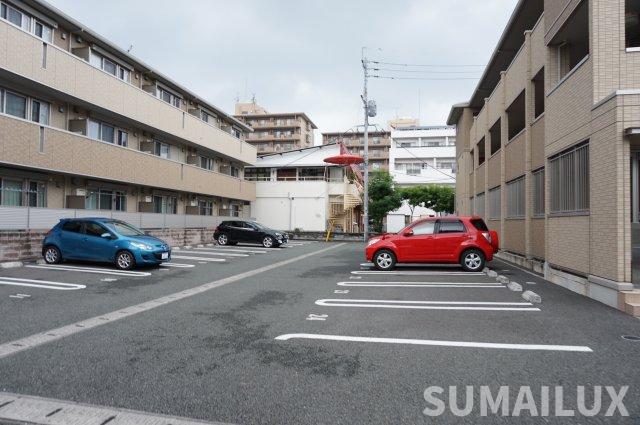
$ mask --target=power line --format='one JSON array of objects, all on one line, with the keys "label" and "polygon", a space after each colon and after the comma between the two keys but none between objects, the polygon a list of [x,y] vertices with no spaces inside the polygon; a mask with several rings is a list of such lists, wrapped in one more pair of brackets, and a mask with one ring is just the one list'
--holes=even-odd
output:
[{"label": "power line", "polygon": [[371,63],[383,65],[403,66],[408,67],[484,67],[487,65],[460,64],[420,64],[398,63],[389,62],[375,61],[370,61]]},{"label": "power line", "polygon": [[432,74],[443,74],[447,73],[460,74],[465,74],[478,72],[475,70],[460,71],[452,70],[444,70],[438,71],[434,70],[430,70],[422,71],[424,70],[406,69],[396,69],[381,67],[379,68],[371,68],[372,71],[383,71],[394,72],[409,73]]},{"label": "power line", "polygon": [[477,80],[481,77],[463,77],[441,78],[415,77],[401,77],[381,75],[371,75],[372,78],[384,79],[399,80],[420,80],[433,81],[437,81],[466,80]]}]

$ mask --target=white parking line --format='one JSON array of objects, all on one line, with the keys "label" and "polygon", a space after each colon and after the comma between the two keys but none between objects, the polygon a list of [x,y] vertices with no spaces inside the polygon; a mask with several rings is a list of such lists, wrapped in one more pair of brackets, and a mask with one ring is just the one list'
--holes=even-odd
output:
[{"label": "white parking line", "polygon": [[238,249],[234,248],[194,248],[199,251],[223,252],[236,252],[240,253],[261,254],[265,254],[271,251],[261,250]]},{"label": "white parking line", "polygon": [[440,301],[409,301],[387,300],[371,300],[349,299],[322,299],[315,302],[316,305],[335,307],[354,307],[377,308],[408,309],[441,310],[465,310],[488,311],[540,311],[540,309],[530,307],[532,303],[512,302],[478,302]]},{"label": "white parking line", "polygon": [[152,274],[148,272],[131,271],[125,270],[115,270],[103,268],[84,267],[80,266],[62,265],[28,265],[24,267],[31,268],[46,269],[50,270],[69,271],[75,271],[84,273],[107,274],[111,275],[128,276],[134,277],[149,276]]},{"label": "white parking line", "polygon": [[481,272],[449,271],[377,271],[361,270],[359,271],[351,271],[351,274],[360,275],[397,275],[420,276],[426,276],[449,275],[474,276],[482,275],[486,275]]},{"label": "white parking line", "polygon": [[231,253],[216,252],[202,251],[195,251],[197,250],[192,251],[182,250],[178,253],[183,254],[188,254],[205,255],[216,256],[237,257],[247,257],[251,256],[249,254]]},{"label": "white parking line", "polygon": [[201,257],[185,256],[179,255],[181,256],[172,255],[172,258],[181,259],[191,260],[195,260],[201,262],[226,262],[226,259],[215,258]]},{"label": "white parking line", "polygon": [[313,334],[301,334],[288,334],[280,335],[274,339],[279,340],[302,339],[360,342],[368,342],[394,344],[458,347],[467,348],[487,348],[498,349],[521,350],[532,350],[553,351],[589,353],[594,351],[586,346],[556,345],[528,344],[518,344],[500,343],[433,340],[389,338],[365,337]]},{"label": "white parking line", "polygon": [[207,283],[196,287],[181,291],[135,305],[130,306],[101,315],[18,339],[0,344],[0,359],[81,332],[121,320],[143,312],[162,306],[235,282],[315,256],[322,254],[345,245],[344,242],[323,248],[288,259]]},{"label": "white parking line", "polygon": [[19,286],[41,288],[45,289],[60,290],[74,290],[83,289],[87,287],[84,285],[58,282],[39,280],[26,279],[20,278],[4,277],[0,277],[0,285],[6,285]]},{"label": "white parking line", "polygon": [[161,266],[164,267],[184,268],[192,268],[196,266],[192,264],[180,263],[175,263],[171,262],[169,263],[162,263]]},{"label": "white parking line", "polygon": [[445,288],[492,288],[497,289],[501,288],[506,289],[502,284],[494,283],[468,282],[464,283],[452,282],[381,282],[365,281],[357,283],[353,283],[344,281],[336,283],[339,286],[366,287],[422,287]]}]

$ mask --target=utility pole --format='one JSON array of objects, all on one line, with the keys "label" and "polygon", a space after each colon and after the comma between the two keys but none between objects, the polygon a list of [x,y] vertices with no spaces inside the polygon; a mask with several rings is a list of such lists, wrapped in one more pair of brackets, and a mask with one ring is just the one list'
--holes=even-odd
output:
[{"label": "utility pole", "polygon": [[365,46],[362,49],[362,56],[361,60],[364,74],[364,82],[362,98],[364,113],[364,241],[367,242],[369,235],[369,168],[368,144],[369,109],[367,88],[368,76],[368,61],[365,55]]}]

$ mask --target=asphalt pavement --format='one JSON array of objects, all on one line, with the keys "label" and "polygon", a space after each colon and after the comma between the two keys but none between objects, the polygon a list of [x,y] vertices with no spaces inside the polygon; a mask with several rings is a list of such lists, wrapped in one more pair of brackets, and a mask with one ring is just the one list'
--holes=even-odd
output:
[{"label": "asphalt pavement", "polygon": [[[218,247],[190,247],[182,257],[223,258],[225,262],[173,258],[179,266],[138,270],[145,275],[128,276],[102,273],[114,270],[103,265],[71,264],[91,270],[24,267],[0,271],[0,390],[8,393],[199,420],[249,424],[396,423],[640,423],[640,343],[622,339],[623,335],[640,336],[640,321],[604,305],[571,292],[497,260],[488,266],[542,296],[542,304],[529,303],[485,274],[464,274],[456,267],[402,267],[392,274],[375,273],[363,260],[363,244],[309,242],[273,250],[236,246],[218,251],[249,256],[217,256]],[[468,386],[509,387],[512,392],[510,415],[520,386],[529,386],[536,395],[545,387],[562,386],[567,409],[576,404],[577,386],[630,386],[623,400],[630,417],[604,417],[608,398],[600,415],[568,417],[531,417],[529,410],[518,418],[493,415],[481,418],[478,404],[468,416],[458,418],[448,409],[437,417],[427,417],[422,411],[433,406],[424,397],[426,388],[456,386],[461,393]],[[37,341],[33,346],[19,341]]]}]

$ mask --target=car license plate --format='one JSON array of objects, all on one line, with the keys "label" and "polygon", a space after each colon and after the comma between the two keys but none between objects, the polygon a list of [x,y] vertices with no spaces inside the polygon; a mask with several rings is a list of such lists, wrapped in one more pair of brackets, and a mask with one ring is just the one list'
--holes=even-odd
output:
[{"label": "car license plate", "polygon": [[169,255],[169,253],[168,252],[164,252],[162,253],[161,254],[161,259],[168,259]]}]

